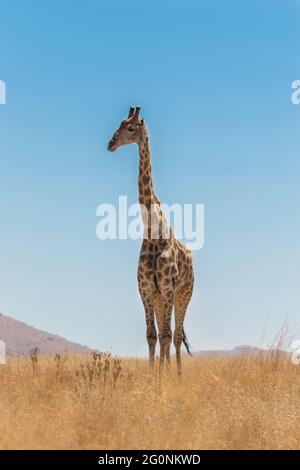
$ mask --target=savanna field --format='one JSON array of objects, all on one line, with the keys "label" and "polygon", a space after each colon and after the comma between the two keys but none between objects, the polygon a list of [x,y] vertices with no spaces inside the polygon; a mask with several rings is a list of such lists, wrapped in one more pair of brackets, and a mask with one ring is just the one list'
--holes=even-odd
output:
[{"label": "savanna field", "polygon": [[276,352],[268,356],[225,358],[183,358],[183,378],[178,380],[174,362],[170,373],[165,373],[160,382],[157,371],[149,372],[147,361],[140,359],[118,359],[105,354],[86,356],[69,356],[41,357],[33,351],[28,358],[9,358],[6,365],[0,366],[0,449],[245,449],[300,449],[300,369],[291,362],[289,358]]}]

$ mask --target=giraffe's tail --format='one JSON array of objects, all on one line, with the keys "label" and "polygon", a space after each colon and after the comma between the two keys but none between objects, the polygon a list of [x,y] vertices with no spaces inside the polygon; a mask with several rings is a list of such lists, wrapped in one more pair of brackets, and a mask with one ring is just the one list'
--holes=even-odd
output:
[{"label": "giraffe's tail", "polygon": [[188,341],[186,334],[184,330],[184,328],[182,328],[183,338],[183,342],[187,351],[187,352],[191,357],[192,355],[192,354],[190,350],[191,347]]}]

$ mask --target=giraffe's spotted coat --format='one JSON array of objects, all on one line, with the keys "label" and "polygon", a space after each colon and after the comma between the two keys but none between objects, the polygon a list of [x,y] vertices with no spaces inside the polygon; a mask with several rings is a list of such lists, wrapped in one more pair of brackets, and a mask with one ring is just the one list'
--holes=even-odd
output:
[{"label": "giraffe's spotted coat", "polygon": [[[128,118],[124,120],[114,134],[107,148],[113,151],[120,146],[132,143],[138,144],[139,152],[139,174],[138,178],[139,202],[146,210],[142,215],[144,224],[147,228],[147,237],[143,240],[139,258],[137,276],[139,290],[144,307],[146,320],[146,333],[149,349],[149,356],[150,364],[154,364],[155,350],[158,336],[160,345],[160,366],[162,366],[165,358],[170,362],[170,347],[172,339],[171,322],[173,307],[175,311],[175,329],[173,338],[176,351],[178,374],[181,375],[181,363],[180,350],[184,335],[183,326],[186,311],[192,295],[194,280],[192,253],[175,238],[172,229],[170,229],[169,238],[164,240],[162,228],[166,222],[160,206],[160,202],[154,191],[152,178],[151,161],[148,135],[144,122],[139,120],[139,110],[134,112],[131,108]],[[155,206],[159,221],[159,238],[152,238],[151,227],[152,207]]]}]

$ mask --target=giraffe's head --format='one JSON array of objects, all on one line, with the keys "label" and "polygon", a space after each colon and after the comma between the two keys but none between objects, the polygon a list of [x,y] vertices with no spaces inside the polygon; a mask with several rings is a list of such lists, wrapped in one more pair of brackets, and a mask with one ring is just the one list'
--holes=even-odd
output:
[{"label": "giraffe's head", "polygon": [[127,119],[121,121],[120,125],[113,135],[109,142],[107,147],[109,151],[115,151],[119,147],[129,144],[135,143],[139,144],[143,136],[144,132],[144,123],[143,119],[139,119],[139,115],[140,107],[135,108],[131,107],[129,111]]}]

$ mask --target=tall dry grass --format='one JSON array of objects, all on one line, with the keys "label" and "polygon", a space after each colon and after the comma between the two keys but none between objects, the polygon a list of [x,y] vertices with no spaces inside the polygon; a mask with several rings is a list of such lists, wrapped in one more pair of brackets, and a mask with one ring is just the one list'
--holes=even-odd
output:
[{"label": "tall dry grass", "polygon": [[290,359],[278,353],[267,357],[213,358],[209,359],[185,358],[183,362],[184,375],[181,381],[177,380],[174,364],[171,373],[164,376],[160,385],[157,374],[150,374],[146,361],[133,359],[120,361],[107,355],[96,355],[89,357],[64,357],[58,355],[54,358],[39,357],[38,352],[31,351],[31,358],[9,358],[6,366],[0,366],[0,445],[2,449],[197,449],[300,449],[300,366],[293,365]]}]

